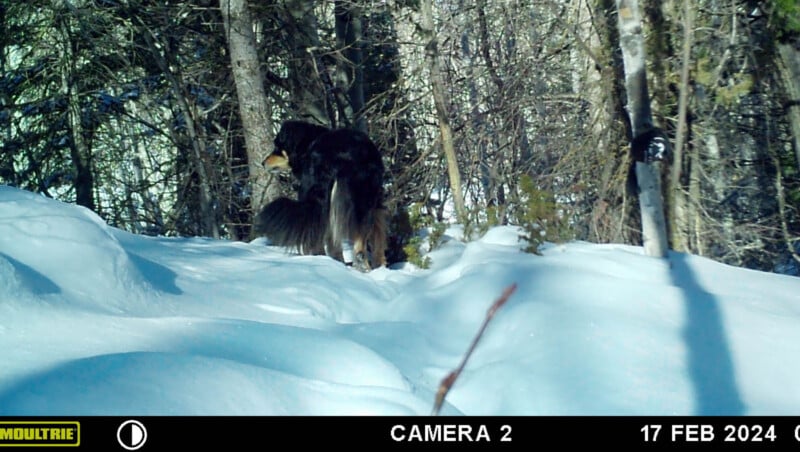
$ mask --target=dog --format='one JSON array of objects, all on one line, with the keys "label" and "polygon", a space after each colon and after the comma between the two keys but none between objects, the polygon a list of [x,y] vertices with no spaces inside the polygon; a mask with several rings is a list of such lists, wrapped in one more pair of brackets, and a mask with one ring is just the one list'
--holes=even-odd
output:
[{"label": "dog", "polygon": [[286,121],[282,125],[274,141],[273,151],[263,162],[272,171],[290,170],[298,184],[297,199],[279,198],[266,205],[256,217],[255,232],[269,238],[272,244],[295,249],[301,254],[309,255],[326,254],[364,271],[385,265],[387,211],[383,204],[383,180],[385,170],[380,152],[366,134],[352,129],[331,129],[300,121]]}]

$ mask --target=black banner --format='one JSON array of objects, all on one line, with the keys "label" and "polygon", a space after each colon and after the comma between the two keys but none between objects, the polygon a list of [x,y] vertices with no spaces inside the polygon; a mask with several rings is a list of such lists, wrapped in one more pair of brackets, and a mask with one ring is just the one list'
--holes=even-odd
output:
[{"label": "black banner", "polygon": [[130,450],[155,451],[179,446],[179,450],[233,449],[242,446],[268,448],[281,444],[296,446],[364,446],[388,450],[440,449],[445,450],[530,450],[534,447],[554,445],[563,450],[574,447],[633,447],[639,450],[705,449],[710,450],[755,450],[800,449],[800,417],[473,417],[400,417],[362,416],[340,417],[169,417],[131,416],[127,417],[106,417],[0,418],[0,452],[11,448],[25,450],[59,447],[63,449],[118,451]]}]

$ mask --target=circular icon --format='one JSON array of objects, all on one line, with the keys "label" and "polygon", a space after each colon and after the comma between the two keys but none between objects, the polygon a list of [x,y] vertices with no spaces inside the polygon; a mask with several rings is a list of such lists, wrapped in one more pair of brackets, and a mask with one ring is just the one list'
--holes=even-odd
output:
[{"label": "circular icon", "polygon": [[143,446],[147,439],[147,432],[143,424],[135,420],[128,420],[121,424],[117,431],[117,438],[118,442],[124,449],[132,451],[137,450]]}]

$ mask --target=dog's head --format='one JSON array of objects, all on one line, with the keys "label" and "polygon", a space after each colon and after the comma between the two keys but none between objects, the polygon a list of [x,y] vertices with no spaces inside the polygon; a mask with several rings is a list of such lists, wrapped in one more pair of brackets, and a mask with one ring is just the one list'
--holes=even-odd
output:
[{"label": "dog's head", "polygon": [[289,155],[285,150],[275,149],[275,151],[271,154],[263,161],[263,165],[267,167],[268,170],[273,171],[278,171],[291,170]]},{"label": "dog's head", "polygon": [[262,163],[271,171],[291,170],[298,173],[304,172],[309,164],[308,160],[309,148],[312,142],[330,130],[324,127],[300,121],[284,121],[274,141],[273,151]]}]

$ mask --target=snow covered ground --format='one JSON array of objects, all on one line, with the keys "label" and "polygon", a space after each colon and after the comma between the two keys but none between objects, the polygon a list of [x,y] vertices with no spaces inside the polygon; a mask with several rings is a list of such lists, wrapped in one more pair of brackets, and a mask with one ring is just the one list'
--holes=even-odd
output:
[{"label": "snow covered ground", "polygon": [[516,229],[500,226],[471,244],[458,241],[458,229],[447,231],[452,239],[430,254],[433,264],[429,271],[406,266],[361,274],[328,258],[294,256],[260,242],[242,243],[196,238],[156,238],[133,235],[110,227],[90,211],[13,188],[0,186],[0,415],[428,415],[441,379],[458,365],[494,300],[513,282],[519,287],[493,319],[460,378],[449,393],[442,414],[487,415],[798,415],[800,409],[800,278],[734,268],[699,257],[672,252],[667,261],[644,256],[639,247],[582,243],[548,245],[540,256],[521,253]]}]

